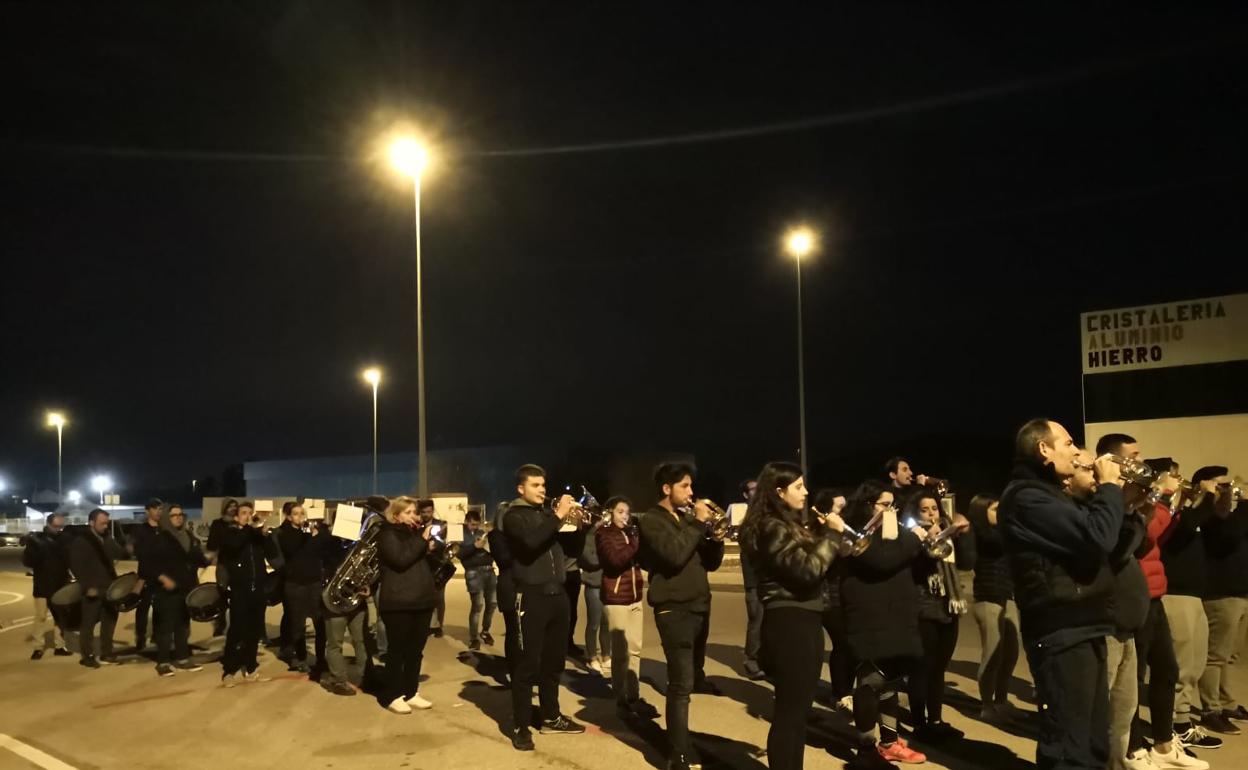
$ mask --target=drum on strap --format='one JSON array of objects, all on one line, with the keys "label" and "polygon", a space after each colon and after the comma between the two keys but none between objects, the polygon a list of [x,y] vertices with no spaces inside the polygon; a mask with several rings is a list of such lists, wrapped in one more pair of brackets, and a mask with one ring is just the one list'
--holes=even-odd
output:
[{"label": "drum on strap", "polygon": [[81,604],[83,596],[82,586],[74,580],[59,588],[50,598],[49,602],[51,609],[62,628],[77,629],[81,623]]},{"label": "drum on strap", "polygon": [[141,596],[133,591],[138,582],[138,577],[136,573],[130,572],[120,575],[112,581],[106,590],[105,595],[106,601],[120,612],[128,612],[134,610],[140,602]]},{"label": "drum on strap", "polygon": [[191,620],[198,622],[211,622],[217,619],[222,613],[224,604],[224,595],[219,585],[214,582],[207,582],[197,586],[188,593],[185,600]]}]

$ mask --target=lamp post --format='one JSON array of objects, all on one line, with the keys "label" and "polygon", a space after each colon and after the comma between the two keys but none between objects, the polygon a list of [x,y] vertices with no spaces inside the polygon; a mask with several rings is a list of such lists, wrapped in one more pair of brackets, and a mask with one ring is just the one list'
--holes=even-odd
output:
[{"label": "lamp post", "polygon": [[396,140],[390,147],[390,160],[395,170],[413,179],[416,271],[417,356],[418,378],[418,488],[421,498],[428,496],[428,483],[426,441],[425,374],[424,359],[421,232],[421,186],[422,174],[427,164],[428,156],[426,149],[415,139],[409,137]]},{"label": "lamp post", "polygon": [[62,497],[63,491],[62,455],[63,445],[63,429],[67,422],[66,418],[62,413],[56,412],[48,412],[46,416],[46,423],[48,427],[55,427],[57,434],[57,463],[58,485],[58,498]]},{"label": "lamp post", "polygon": [[378,416],[378,389],[381,378],[381,371],[374,366],[363,371],[362,376],[372,387],[372,461],[372,491],[374,495],[378,494],[378,431],[379,427]]},{"label": "lamp post", "polygon": [[801,226],[789,231],[785,236],[784,243],[785,249],[794,260],[796,269],[797,321],[797,351],[799,411],[800,460],[803,476],[807,475],[808,460],[807,455],[804,370],[803,314],[802,309],[802,272],[801,267],[803,259],[814,250],[816,243],[816,234],[809,227]]},{"label": "lamp post", "polygon": [[111,478],[105,475],[98,475],[92,478],[91,483],[92,489],[98,493],[100,505],[103,505],[105,500],[105,493],[111,490],[113,485]]}]

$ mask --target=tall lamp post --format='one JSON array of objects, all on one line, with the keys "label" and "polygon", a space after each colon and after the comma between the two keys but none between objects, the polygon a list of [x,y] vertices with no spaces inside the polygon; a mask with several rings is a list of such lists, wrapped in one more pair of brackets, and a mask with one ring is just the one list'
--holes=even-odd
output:
[{"label": "tall lamp post", "polygon": [[375,367],[370,367],[362,372],[363,379],[372,386],[372,491],[375,496],[378,492],[378,431],[379,427],[378,416],[378,389],[381,378],[381,370]]},{"label": "tall lamp post", "polygon": [[794,259],[796,270],[797,320],[797,352],[799,411],[800,460],[803,476],[807,475],[808,460],[807,449],[804,377],[804,353],[802,297],[802,272],[801,268],[803,259],[813,252],[817,240],[815,232],[807,227],[801,226],[792,229],[786,233],[784,240],[785,251]]},{"label": "tall lamp post", "polygon": [[46,416],[46,423],[48,427],[55,427],[57,435],[57,450],[58,498],[63,495],[63,475],[62,471],[63,443],[63,429],[67,422],[65,416],[59,412],[48,412]]},{"label": "tall lamp post", "polygon": [[390,146],[390,159],[395,170],[413,179],[416,271],[417,356],[418,376],[418,489],[421,497],[427,497],[428,491],[426,428],[425,384],[423,330],[422,263],[421,242],[421,181],[428,159],[427,150],[414,138],[400,138]]}]

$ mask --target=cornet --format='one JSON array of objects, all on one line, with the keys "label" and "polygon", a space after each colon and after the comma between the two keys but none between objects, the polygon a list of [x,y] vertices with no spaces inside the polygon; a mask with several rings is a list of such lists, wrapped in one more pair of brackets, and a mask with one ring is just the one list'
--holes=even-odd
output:
[{"label": "cornet", "polygon": [[855,529],[847,523],[844,527],[841,544],[839,550],[840,556],[859,556],[870,547],[872,537],[882,524],[885,513],[891,511],[895,516],[898,510],[891,506],[875,512],[861,531]]},{"label": "cornet", "polygon": [[933,492],[939,497],[943,498],[949,494],[950,485],[948,480],[931,477],[926,477],[923,485],[932,488]]},{"label": "cornet", "polygon": [[697,504],[701,503],[707,507],[711,515],[704,523],[705,529],[705,538],[714,540],[721,541],[728,535],[731,528],[731,522],[725,510],[709,499],[693,499],[683,510],[691,515],[695,510]]},{"label": "cornet", "polygon": [[[600,519],[603,513],[602,507],[594,496],[582,485],[580,498],[574,500],[573,507],[566,521],[578,527],[587,526]],[[553,510],[558,502],[558,498],[549,498]],[[571,487],[567,486],[564,494],[571,494]]]},{"label": "cornet", "polygon": [[934,560],[944,560],[954,551],[953,538],[960,533],[956,524],[952,524],[925,541],[925,547],[927,555]]}]

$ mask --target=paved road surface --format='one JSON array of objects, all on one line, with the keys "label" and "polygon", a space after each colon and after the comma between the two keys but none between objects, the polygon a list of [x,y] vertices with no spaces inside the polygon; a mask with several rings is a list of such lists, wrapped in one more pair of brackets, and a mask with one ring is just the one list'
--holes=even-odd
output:
[{"label": "paved road surface", "polygon": [[[421,693],[437,704],[433,710],[403,716],[388,714],[370,696],[334,697],[266,654],[260,668],[275,680],[226,690],[219,686],[220,667],[212,663],[201,672],[159,679],[150,660],[131,655],[126,665],[93,671],[80,667],[75,657],[29,661],[23,621],[31,615],[29,587],[15,549],[2,549],[0,559],[0,768],[166,770],[207,770],[298,767],[310,770],[396,768],[407,770],[560,768],[594,770],[663,767],[665,741],[660,722],[628,725],[616,718],[609,687],[603,680],[569,663],[560,695],[564,712],[591,725],[586,736],[535,736],[537,752],[524,754],[513,751],[502,730],[509,724],[509,694],[500,684],[502,661],[491,654],[471,655],[465,650],[467,599],[462,579],[448,585],[447,637],[428,640]],[[694,695],[691,722],[708,768],[762,768],[772,698],[769,684],[746,681],[737,675],[745,616],[738,573],[717,576],[707,674],[725,691],[725,698]],[[930,751],[927,768],[1029,769],[1035,748],[1024,723],[1009,733],[974,720],[973,679],[979,644],[973,622],[966,619],[948,681],[952,686],[946,719],[967,732],[967,738]],[[849,755],[840,736],[845,723],[823,705],[815,705],[806,768],[841,768]],[[657,632],[648,616],[643,663],[643,696],[662,711],[665,678]],[[1228,738],[1226,747],[1203,755],[1217,768],[1248,769],[1248,736]],[[199,657],[209,661],[221,647],[206,625],[195,624],[191,639],[208,647]],[[132,614],[122,616],[116,638],[122,645],[133,642]],[[1248,693],[1248,676],[1241,665],[1234,674],[1241,691]],[[1022,696],[1029,688],[1021,667],[1015,690]],[[499,643],[494,651],[501,655],[501,618],[496,625]],[[270,612],[271,635],[278,617]]]}]

